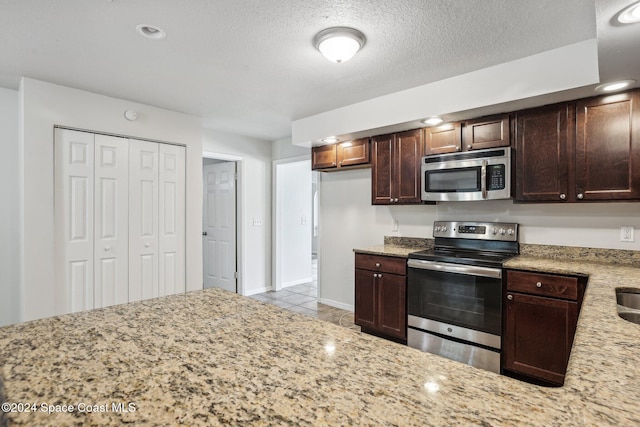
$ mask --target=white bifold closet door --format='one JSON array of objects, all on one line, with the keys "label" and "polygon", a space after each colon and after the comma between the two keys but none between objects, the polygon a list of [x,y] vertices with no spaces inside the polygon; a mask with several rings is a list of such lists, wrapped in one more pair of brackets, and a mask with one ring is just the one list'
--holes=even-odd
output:
[{"label": "white bifold closet door", "polygon": [[137,140],[130,140],[130,163],[129,246],[130,256],[129,279],[129,302],[182,292],[185,288],[185,260],[184,256],[185,230],[185,151],[183,147]]},{"label": "white bifold closet door", "polygon": [[54,146],[55,158],[56,287],[62,312],[73,312],[182,292],[185,288],[184,256],[185,252],[185,147],[56,128]]}]

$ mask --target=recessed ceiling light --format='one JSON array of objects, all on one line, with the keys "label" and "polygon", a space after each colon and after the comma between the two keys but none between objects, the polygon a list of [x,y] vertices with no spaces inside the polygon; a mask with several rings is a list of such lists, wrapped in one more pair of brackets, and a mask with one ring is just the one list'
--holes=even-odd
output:
[{"label": "recessed ceiling light", "polygon": [[636,83],[636,80],[622,80],[620,81],[612,82],[599,85],[594,89],[598,92],[612,92],[624,89],[629,87]]},{"label": "recessed ceiling light", "polygon": [[640,21],[640,2],[636,2],[621,11],[618,15],[618,21],[623,24],[628,24],[635,23]]},{"label": "recessed ceiling light", "polygon": [[166,38],[166,34],[163,30],[156,26],[145,24],[141,24],[136,26],[136,31],[143,36],[150,39],[156,40],[160,40]]},{"label": "recessed ceiling light", "polygon": [[330,136],[332,137],[327,137],[322,139],[322,142],[329,143],[334,143],[338,142],[338,138],[334,136]]},{"label": "recessed ceiling light", "polygon": [[314,46],[328,59],[333,62],[340,63],[344,62],[350,59],[365,45],[366,39],[363,33],[355,29],[346,27],[333,27],[321,31],[314,37],[313,42]]},{"label": "recessed ceiling light", "polygon": [[444,120],[439,117],[431,117],[431,118],[424,120],[423,119],[423,123],[429,125],[434,126],[442,123],[443,121]]}]

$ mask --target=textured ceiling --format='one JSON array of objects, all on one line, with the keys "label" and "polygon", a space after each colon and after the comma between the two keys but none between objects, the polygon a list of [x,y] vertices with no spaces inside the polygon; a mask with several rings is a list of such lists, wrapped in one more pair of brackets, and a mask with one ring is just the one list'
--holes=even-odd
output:
[{"label": "textured ceiling", "polygon": [[[627,0],[466,0],[331,0],[327,1],[263,0],[0,0],[0,86],[17,89],[20,75],[203,117],[205,127],[270,140],[290,136],[291,121],[368,99],[600,36],[595,11],[628,4]],[[310,42],[317,32],[331,26],[353,26],[366,34],[367,46],[351,61],[341,64],[330,63],[315,50]],[[160,41],[145,40],[134,31],[137,24],[153,24],[167,31],[167,39]]]}]

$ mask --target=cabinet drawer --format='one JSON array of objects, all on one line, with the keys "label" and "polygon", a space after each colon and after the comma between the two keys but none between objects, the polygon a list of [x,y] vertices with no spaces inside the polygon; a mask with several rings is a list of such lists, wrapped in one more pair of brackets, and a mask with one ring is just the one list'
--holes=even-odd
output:
[{"label": "cabinet drawer", "polygon": [[355,260],[355,267],[358,269],[370,270],[402,275],[406,275],[406,268],[407,260],[404,258],[364,254],[356,253]]},{"label": "cabinet drawer", "polygon": [[507,290],[537,295],[553,297],[566,299],[574,301],[578,299],[578,277],[566,276],[517,271],[507,271]]}]

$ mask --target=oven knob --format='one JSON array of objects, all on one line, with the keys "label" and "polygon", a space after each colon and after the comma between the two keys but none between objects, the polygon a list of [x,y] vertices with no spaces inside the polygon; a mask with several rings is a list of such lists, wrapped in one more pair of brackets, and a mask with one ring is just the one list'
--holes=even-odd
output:
[{"label": "oven knob", "polygon": [[448,228],[447,226],[443,226],[442,229],[443,232],[447,232]]},{"label": "oven knob", "polygon": [[515,233],[514,229],[510,228],[507,230],[507,234],[511,236],[512,235]]},{"label": "oven knob", "polygon": [[499,231],[500,234],[503,235],[505,234],[505,230],[504,228],[500,228]]},{"label": "oven knob", "polygon": [[496,235],[498,230],[496,228],[492,228],[491,231],[492,234],[495,235]]},{"label": "oven knob", "polygon": [[437,225],[437,227],[436,225],[434,229],[437,233],[438,232],[441,230],[441,227]]}]

